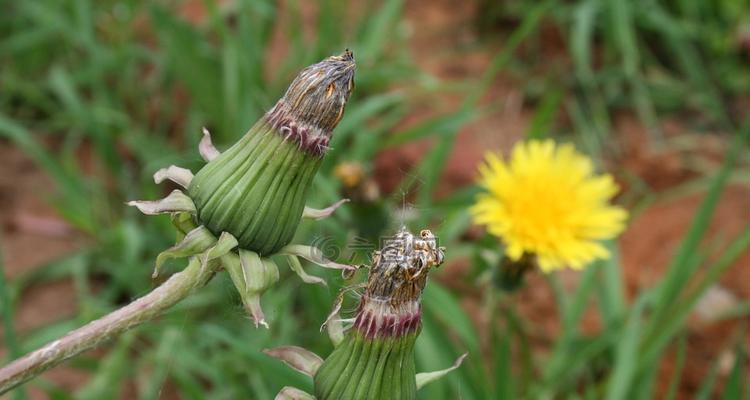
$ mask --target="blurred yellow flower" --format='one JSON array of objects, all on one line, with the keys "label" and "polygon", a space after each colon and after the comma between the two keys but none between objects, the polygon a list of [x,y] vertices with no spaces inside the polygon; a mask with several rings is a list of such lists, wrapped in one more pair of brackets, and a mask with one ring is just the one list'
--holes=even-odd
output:
[{"label": "blurred yellow flower", "polygon": [[623,208],[610,205],[610,200],[619,190],[610,174],[596,175],[591,160],[578,152],[569,144],[556,145],[552,140],[539,141],[519,142],[512,151],[510,160],[506,162],[495,154],[487,154],[485,163],[479,166],[481,184],[486,191],[478,195],[476,203],[471,210],[475,223],[486,226],[489,233],[501,238],[506,247],[506,254],[513,261],[519,260],[525,253],[536,255],[540,268],[545,272],[567,267],[581,269],[593,260],[607,258],[610,253],[599,241],[615,237],[624,229],[627,213]]}]

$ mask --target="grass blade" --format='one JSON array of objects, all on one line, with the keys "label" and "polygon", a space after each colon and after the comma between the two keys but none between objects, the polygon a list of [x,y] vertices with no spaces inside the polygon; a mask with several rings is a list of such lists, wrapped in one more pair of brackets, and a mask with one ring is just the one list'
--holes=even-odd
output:
[{"label": "grass blade", "polygon": [[721,168],[710,185],[705,198],[699,208],[686,234],[669,266],[667,274],[660,286],[658,299],[656,305],[657,311],[653,321],[660,321],[669,305],[673,304],[680,291],[684,286],[696,267],[686,268],[698,250],[700,241],[707,229],[714,211],[732,170],[740,153],[745,149],[750,126],[746,126],[737,136]]},{"label": "grass blade", "polygon": [[635,377],[638,355],[637,348],[640,342],[641,334],[642,315],[645,304],[646,297],[640,297],[634,306],[616,349],[614,366],[607,396],[607,400],[620,400],[628,398],[629,389],[632,387],[632,381]]}]

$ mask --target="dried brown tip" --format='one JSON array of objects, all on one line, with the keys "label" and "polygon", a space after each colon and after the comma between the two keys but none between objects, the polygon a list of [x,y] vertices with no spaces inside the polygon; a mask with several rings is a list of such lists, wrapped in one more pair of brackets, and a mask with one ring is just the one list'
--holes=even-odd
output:
[{"label": "dried brown tip", "polygon": [[444,249],[438,246],[437,239],[429,230],[422,230],[418,237],[403,228],[393,237],[388,239],[381,251],[375,253],[372,266],[369,274],[368,283],[365,293],[365,297],[388,302],[392,305],[397,306],[406,302],[419,301],[425,286],[429,270],[442,264],[444,257]]},{"label": "dried brown tip", "polygon": [[352,52],[348,50],[339,55],[332,56],[301,71],[291,84],[282,98],[266,116],[269,123],[286,137],[299,143],[302,148],[317,154],[325,153],[332,131],[342,118],[346,104],[354,87],[354,78],[355,60]]},{"label": "dried brown tip", "polygon": [[437,245],[437,238],[428,230],[421,231],[418,237],[402,228],[396,235],[388,239],[380,251],[375,252],[364,294],[359,305],[353,328],[367,337],[388,337],[399,336],[419,331],[421,324],[421,296],[425,287],[429,270],[442,264],[445,250]]}]

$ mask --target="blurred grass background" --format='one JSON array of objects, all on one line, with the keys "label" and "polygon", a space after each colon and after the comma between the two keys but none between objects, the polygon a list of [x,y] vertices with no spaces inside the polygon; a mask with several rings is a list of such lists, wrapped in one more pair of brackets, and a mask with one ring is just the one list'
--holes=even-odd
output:
[{"label": "blurred grass background", "polygon": [[[53,187],[41,194],[76,239],[72,251],[36,267],[14,272],[7,250],[0,284],[6,361],[120,306],[158,285],[150,277],[154,257],[174,239],[168,218],[145,218],[122,204],[128,199],[157,198],[168,190],[153,184],[152,172],[171,163],[197,170],[201,164],[196,149],[202,125],[209,127],[220,150],[239,138],[276,100],[299,68],[350,47],[357,58],[356,89],[311,192],[310,205],[325,206],[346,195],[356,200],[325,221],[303,224],[297,240],[317,243],[341,258],[351,257],[351,243],[362,238],[373,241],[404,223],[413,229],[432,227],[448,250],[448,263],[426,290],[424,329],[418,343],[418,370],[446,368],[461,352],[471,353],[464,367],[421,391],[421,399],[534,399],[749,398],[748,337],[745,327],[750,301],[741,294],[717,319],[733,322],[716,340],[723,350],[707,360],[691,352],[689,320],[704,297],[750,247],[750,221],[740,221],[741,229],[728,236],[711,234],[710,225],[726,185],[749,187],[747,108],[750,102],[750,5],[747,1],[641,0],[419,2],[271,1],[45,1],[5,2],[0,20],[0,137],[7,153],[20,151],[48,176]],[[495,289],[491,277],[501,258],[496,240],[471,227],[467,210],[477,189],[469,182],[446,179],[462,156],[470,172],[478,159],[459,151],[469,146],[461,132],[479,130],[479,148],[498,147],[524,137],[550,137],[574,142],[618,178],[626,189],[620,199],[635,215],[666,199],[700,193],[701,205],[685,217],[692,221],[686,233],[675,232],[680,245],[651,284],[633,287],[617,257],[574,275],[537,277],[513,294]],[[319,329],[342,282],[336,274],[309,265],[310,270],[329,279],[330,288],[305,285],[285,268],[280,283],[262,298],[272,329],[253,329],[225,275],[158,320],[136,329],[102,350],[69,361],[65,369],[79,371],[72,381],[49,374],[12,393],[13,398],[95,399],[116,398],[270,399],[285,384],[310,390],[312,381],[258,352],[263,348],[294,343],[326,356],[332,347]],[[706,137],[719,142],[718,156],[690,167],[690,176],[660,191],[625,163],[633,139],[623,140],[622,116],[636,122],[638,145],[664,152],[700,151]],[[72,281],[71,289],[54,295],[75,299],[75,312],[67,316],[43,309],[44,323],[16,332],[13,318],[41,284]],[[453,8],[463,28],[452,45],[415,39],[424,30],[451,36],[455,27],[434,12]],[[541,285],[554,296],[541,316],[523,308],[524,294]],[[527,120],[518,126],[493,126],[497,113],[507,113],[513,99]],[[344,162],[365,172],[356,186],[346,187],[340,167]],[[6,240],[26,224],[5,215],[14,225],[4,233]],[[13,176],[5,176],[7,194],[23,185]],[[540,332],[549,320],[557,321],[554,332]],[[495,95],[509,84],[515,97]],[[24,251],[44,252],[44,240]],[[700,363],[698,379],[684,371]],[[585,318],[594,313],[594,328]]]}]

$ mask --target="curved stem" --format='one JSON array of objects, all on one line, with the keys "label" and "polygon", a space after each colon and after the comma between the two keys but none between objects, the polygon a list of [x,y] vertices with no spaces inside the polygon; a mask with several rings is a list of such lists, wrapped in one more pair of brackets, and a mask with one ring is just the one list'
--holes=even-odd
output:
[{"label": "curved stem", "polygon": [[62,337],[14,361],[0,369],[0,394],[4,393],[68,359],[92,348],[124,332],[129,329],[154,318],[192,293],[194,289],[204,286],[212,277],[215,272],[214,264],[203,266],[193,257],[188,266],[182,271],[173,275],[164,283],[144,296],[109,314],[69,333]]}]

